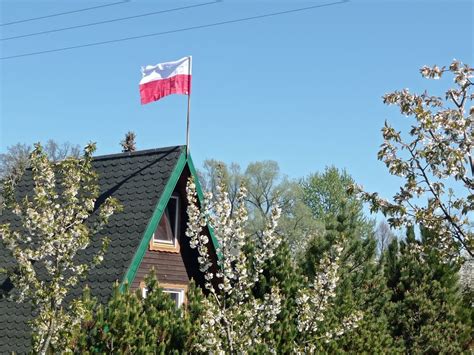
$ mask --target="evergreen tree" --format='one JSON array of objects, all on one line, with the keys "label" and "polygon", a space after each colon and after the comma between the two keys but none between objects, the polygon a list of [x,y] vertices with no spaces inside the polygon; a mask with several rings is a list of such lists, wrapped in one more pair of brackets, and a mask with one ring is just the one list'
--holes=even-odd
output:
[{"label": "evergreen tree", "polygon": [[303,286],[303,278],[301,275],[301,270],[295,261],[291,253],[287,242],[283,241],[276,251],[274,257],[265,263],[264,270],[255,288],[255,295],[261,298],[270,291],[273,286],[279,288],[282,299],[281,311],[272,327],[271,331],[266,334],[264,344],[255,352],[267,352],[273,350],[280,354],[291,353],[294,347],[295,340],[298,335],[297,324],[297,305],[296,301],[298,292]]},{"label": "evergreen tree", "polygon": [[444,260],[438,249],[433,246],[437,236],[431,231],[420,227],[421,241],[415,238],[414,228],[410,227],[407,232],[406,240],[401,242],[393,241],[386,254],[384,264],[388,287],[392,290],[390,313],[389,317],[392,336],[402,342],[406,352],[411,353],[458,353],[467,351],[472,334],[472,307],[466,307],[460,290],[458,276],[459,266],[454,263],[449,263]]},{"label": "evergreen tree", "polygon": [[342,243],[343,249],[339,273],[340,281],[336,289],[336,294],[331,308],[322,327],[321,331],[328,331],[333,327],[358,310],[362,310],[363,316],[356,328],[337,337],[331,341],[320,344],[319,351],[327,352],[384,353],[393,353],[398,351],[398,346],[393,342],[389,330],[385,307],[390,297],[389,291],[384,284],[384,279],[376,258],[376,242],[373,236],[361,235],[359,215],[352,208],[348,208],[342,203],[339,214],[336,218],[327,219],[326,226],[326,233],[322,236],[314,238],[309,245],[305,258],[302,262],[302,267],[306,276],[311,277],[318,271],[319,263],[324,253],[337,243]]},{"label": "evergreen tree", "polygon": [[121,292],[119,285],[115,285],[113,295],[106,305],[98,305],[86,292],[85,301],[89,308],[89,316],[85,319],[73,345],[76,353],[100,353],[153,354],[186,353],[191,351],[196,340],[197,326],[199,328],[201,292],[192,281],[187,296],[187,309],[177,308],[175,302],[160,288],[153,272],[146,278],[147,297],[143,298],[140,291],[132,292],[127,288]]}]

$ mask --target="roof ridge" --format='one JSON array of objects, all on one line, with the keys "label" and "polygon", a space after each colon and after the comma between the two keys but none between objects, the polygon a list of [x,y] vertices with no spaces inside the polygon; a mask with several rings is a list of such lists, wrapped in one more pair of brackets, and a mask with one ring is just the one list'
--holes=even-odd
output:
[{"label": "roof ridge", "polygon": [[93,161],[105,160],[114,159],[132,156],[152,155],[154,154],[168,152],[172,152],[172,151],[185,149],[186,145],[178,145],[176,146],[172,146],[142,150],[131,152],[126,152],[109,154],[105,155],[95,156],[93,157]]}]

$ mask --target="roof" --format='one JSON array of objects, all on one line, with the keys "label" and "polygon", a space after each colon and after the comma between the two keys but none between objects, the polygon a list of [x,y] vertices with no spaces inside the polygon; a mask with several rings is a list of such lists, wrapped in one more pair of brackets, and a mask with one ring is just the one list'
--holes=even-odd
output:
[{"label": "roof", "polygon": [[[119,200],[123,207],[123,211],[112,216],[107,226],[99,235],[110,237],[111,242],[105,255],[103,263],[91,271],[86,281],[81,284],[74,293],[74,297],[81,293],[85,283],[89,285],[92,294],[102,302],[106,301],[111,294],[115,280],[121,282],[128,275],[135,275],[130,269],[137,259],[142,260],[136,253],[143,241],[145,231],[150,228],[150,222],[157,213],[157,206],[163,203],[162,195],[170,188],[171,176],[179,176],[186,161],[185,147],[180,146],[94,157],[93,166],[99,177],[100,195],[99,200],[112,196]],[[27,323],[31,316],[31,308],[26,304],[20,304],[4,298],[0,300],[0,354],[13,352],[24,353],[29,351],[31,335]],[[17,186],[20,195],[25,195],[33,190],[31,171],[27,171]],[[96,237],[80,257],[84,261],[90,260],[99,250],[101,238]],[[0,268],[13,266],[12,259],[0,240]],[[0,218],[0,224],[8,222],[15,228],[20,228],[19,221],[13,218],[11,214],[5,213]],[[0,276],[0,293],[10,290],[11,285],[4,276]]]}]

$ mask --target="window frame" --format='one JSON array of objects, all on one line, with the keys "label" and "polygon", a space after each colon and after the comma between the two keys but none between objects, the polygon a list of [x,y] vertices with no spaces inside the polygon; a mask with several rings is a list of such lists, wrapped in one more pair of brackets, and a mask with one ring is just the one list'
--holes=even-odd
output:
[{"label": "window frame", "polygon": [[[178,301],[177,308],[181,308],[187,304],[187,296],[188,286],[184,284],[177,284],[161,283],[159,281],[158,285],[161,288],[163,293],[168,293],[166,294],[174,293],[178,294]],[[141,292],[142,299],[146,299],[148,294],[148,289],[144,281],[142,280],[139,285]]]},{"label": "window frame", "polygon": [[[181,287],[166,287],[162,286],[163,292],[163,293],[172,294],[176,294],[178,295],[177,304],[177,308],[181,308],[185,303],[186,296],[186,292],[185,288]],[[172,299],[173,301],[175,300],[173,299]]]},{"label": "window frame", "polygon": [[174,221],[170,221],[170,224],[175,224],[171,226],[173,234],[173,241],[171,242],[167,240],[156,238],[156,230],[158,227],[161,220],[159,221],[150,241],[150,250],[172,252],[179,252],[180,250],[179,240],[180,224],[180,196],[174,193],[170,198],[168,202],[161,218],[164,218],[164,214],[165,214],[171,200],[172,198],[175,202],[175,211]]}]

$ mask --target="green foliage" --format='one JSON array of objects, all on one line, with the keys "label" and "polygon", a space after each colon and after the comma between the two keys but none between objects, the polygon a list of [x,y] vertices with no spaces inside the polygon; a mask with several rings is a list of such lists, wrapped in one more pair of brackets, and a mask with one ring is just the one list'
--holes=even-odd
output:
[{"label": "green foliage", "polygon": [[331,220],[326,217],[326,233],[313,239],[310,243],[301,266],[308,277],[312,277],[319,271],[321,258],[336,242],[342,243],[343,249],[339,273],[340,281],[336,289],[336,294],[321,331],[325,332],[334,327],[359,309],[363,311],[363,317],[356,328],[327,342],[319,344],[318,351],[331,352],[347,352],[378,353],[397,352],[397,347],[390,335],[388,327],[385,305],[390,298],[390,294],[384,283],[384,279],[376,259],[376,242],[372,235],[366,236],[361,234],[359,214],[354,211],[353,205],[349,207],[342,202],[338,208],[339,215]]},{"label": "green foliage", "polygon": [[295,263],[286,241],[283,241],[276,251],[274,257],[265,263],[264,270],[259,279],[254,291],[257,297],[263,298],[266,293],[269,293],[272,287],[277,287],[280,291],[282,298],[281,312],[279,314],[276,322],[272,325],[271,330],[265,335],[265,339],[260,351],[272,349],[279,353],[289,353],[293,350],[295,341],[298,336],[297,321],[297,313],[298,309],[296,301],[298,295],[298,291],[304,286],[303,279],[299,266]]},{"label": "green foliage", "polygon": [[164,293],[160,287],[153,272],[146,277],[147,297],[143,298],[140,291],[132,292],[127,286],[122,293],[119,284],[115,285],[113,295],[106,305],[97,304],[86,292],[84,302],[89,306],[90,314],[83,322],[74,342],[75,353],[96,353],[155,354],[184,353],[192,351],[194,345],[197,340],[196,335],[201,315],[201,306],[202,292],[191,282],[187,296],[187,305],[185,309],[177,307],[168,294]]},{"label": "green foliage", "polygon": [[221,178],[227,189],[230,202],[235,207],[238,190],[242,183],[247,189],[246,203],[249,215],[249,220],[246,227],[247,233],[256,235],[263,230],[273,208],[278,206],[281,210],[281,216],[278,227],[278,232],[287,240],[291,252],[296,255],[301,253],[305,246],[306,241],[313,235],[319,233],[323,230],[323,225],[313,217],[311,211],[304,201],[301,185],[297,182],[289,180],[281,173],[277,161],[267,161],[253,162],[248,165],[244,172],[238,164],[234,163],[227,165],[222,162],[214,160],[205,160],[204,165],[204,171],[200,172],[200,179],[205,189],[215,195],[217,181]]},{"label": "green foliage", "polygon": [[353,185],[354,181],[350,175],[344,170],[340,170],[334,166],[327,167],[323,173],[314,173],[303,179],[300,182],[303,192],[303,199],[305,203],[310,209],[314,217],[325,222],[331,223],[338,216],[342,214],[348,214],[357,223],[353,223],[352,228],[358,229],[357,233],[363,236],[368,236],[372,234],[374,227],[374,222],[368,219],[364,215],[362,202],[348,193],[349,187]]},{"label": "green foliage", "polygon": [[406,352],[411,353],[459,353],[467,350],[472,336],[472,307],[467,306],[459,287],[458,273],[459,268],[456,264],[445,262],[439,252],[435,247],[436,236],[429,230],[421,227],[421,241],[415,238],[414,228],[410,227],[407,232],[406,240],[401,242],[393,241],[385,255],[384,266],[388,286],[392,292],[389,320],[393,338],[398,339],[402,342]]}]

